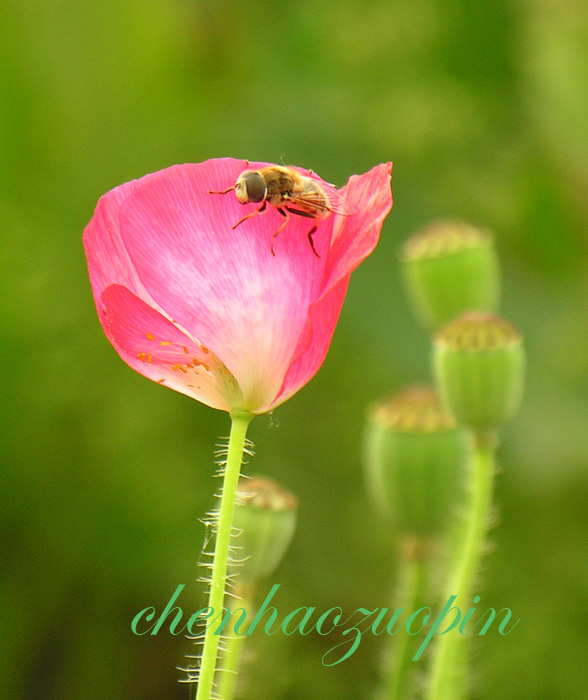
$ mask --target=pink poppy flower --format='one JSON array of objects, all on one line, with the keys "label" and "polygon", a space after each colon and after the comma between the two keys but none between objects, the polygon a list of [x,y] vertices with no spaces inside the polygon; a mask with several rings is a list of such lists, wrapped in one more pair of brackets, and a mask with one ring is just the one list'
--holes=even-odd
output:
[{"label": "pink poppy flower", "polygon": [[[351,271],[375,248],[384,219],[393,204],[390,188],[391,164],[381,165],[360,176],[353,176],[339,194],[350,214],[331,213],[320,219],[314,237],[315,255],[306,236],[314,220],[293,215],[274,243],[275,256],[270,249],[272,236],[284,220],[270,204],[265,211],[232,228],[242,216],[259,208],[259,203],[241,205],[233,191],[223,196],[208,192],[230,188],[245,168],[245,162],[227,158],[170,167],[113,189],[101,198],[83,236],[95,302],[104,331],[121,358],[140,374],[215,408],[229,411],[240,408],[255,414],[267,412],[286,401],[312,378],[324,361],[344,299]],[[269,164],[252,162],[249,167],[256,170]],[[321,183],[316,175],[296,169]]]}]

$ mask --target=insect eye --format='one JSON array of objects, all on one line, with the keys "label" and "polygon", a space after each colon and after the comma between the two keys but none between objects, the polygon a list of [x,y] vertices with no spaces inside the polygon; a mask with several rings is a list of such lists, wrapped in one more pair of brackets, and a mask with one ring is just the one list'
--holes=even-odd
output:
[{"label": "insect eye", "polygon": [[266,185],[262,176],[255,172],[252,172],[247,175],[245,182],[248,198],[250,202],[262,202],[266,195]]}]

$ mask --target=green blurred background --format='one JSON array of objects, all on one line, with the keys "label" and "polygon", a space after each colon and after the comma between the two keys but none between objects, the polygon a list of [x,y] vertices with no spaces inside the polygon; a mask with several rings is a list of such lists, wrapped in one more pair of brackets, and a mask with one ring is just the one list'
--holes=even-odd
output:
[{"label": "green blurred background", "polygon": [[[163,607],[177,585],[184,582],[183,606],[193,612],[203,602],[197,565],[204,533],[198,519],[213,502],[213,445],[228,432],[228,417],[146,380],[123,364],[102,334],[91,296],[80,235],[101,194],[121,183],[173,164],[225,155],[305,166],[337,185],[383,161],[394,160],[394,206],[374,255],[354,275],[329,356],[315,380],[273,415],[257,418],[250,431],[257,450],[248,470],[276,478],[301,501],[296,539],[272,582],[280,582],[278,609],[386,606],[396,566],[391,535],[374,515],[363,492],[359,447],[365,404],[428,374],[428,338],[412,315],[399,281],[398,248],[417,227],[434,217],[452,214],[495,231],[504,274],[502,313],[524,332],[529,354],[529,376],[523,409],[503,433],[496,499],[500,514],[484,573],[480,606],[509,607],[522,621],[510,636],[489,635],[477,648],[475,666],[480,698],[586,698],[585,666],[588,655],[588,96],[588,6],[581,0],[412,0],[257,2],[167,0],[4,0],[0,6],[1,446],[0,696],[7,699],[186,700],[176,667],[192,649],[185,638],[133,636],[129,621],[144,606]],[[249,698],[299,700],[370,698],[383,639],[368,636],[351,659],[328,670],[320,664],[330,638],[260,636]]]}]

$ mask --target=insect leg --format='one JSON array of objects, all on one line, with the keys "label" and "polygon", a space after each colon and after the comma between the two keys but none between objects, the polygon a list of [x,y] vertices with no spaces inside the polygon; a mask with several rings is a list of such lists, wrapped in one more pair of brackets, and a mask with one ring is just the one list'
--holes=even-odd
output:
[{"label": "insect leg", "polygon": [[318,224],[316,222],[314,225],[308,233],[308,239],[312,249],[316,256],[320,258],[320,254],[316,251],[313,240],[313,236],[317,229]]},{"label": "insect leg", "polygon": [[208,191],[209,194],[219,194],[223,195],[228,193],[229,192],[234,190],[235,189],[235,185],[234,185],[223,191]]},{"label": "insect leg", "polygon": [[273,234],[270,249],[272,255],[275,256],[275,253],[273,247],[275,239],[281,231],[285,228],[288,223],[290,219],[288,213],[281,208],[278,208],[277,210],[284,218],[285,216],[285,221],[281,224],[277,231]]},{"label": "insect leg", "polygon": [[287,211],[300,216],[314,219],[315,223],[307,235],[308,235],[308,239],[312,249],[316,256],[320,257],[314,245],[313,236],[317,229],[318,225],[318,221],[316,216],[311,213],[293,209],[289,207],[286,207]]},{"label": "insect leg", "polygon": [[295,209],[291,207],[285,207],[286,210],[291,213],[303,217],[316,219],[316,215],[313,213],[303,211]]},{"label": "insect leg", "polygon": [[243,222],[248,219],[253,217],[261,213],[265,210],[266,206],[265,200],[261,207],[257,210],[248,214],[242,218],[232,226],[233,230]]}]

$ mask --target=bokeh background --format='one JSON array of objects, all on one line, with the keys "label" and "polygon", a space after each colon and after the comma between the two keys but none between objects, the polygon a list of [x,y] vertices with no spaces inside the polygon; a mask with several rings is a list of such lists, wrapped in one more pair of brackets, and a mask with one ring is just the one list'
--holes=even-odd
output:
[{"label": "bokeh background", "polygon": [[[188,611],[202,607],[197,564],[205,531],[198,520],[213,501],[213,445],[228,432],[228,417],[146,380],[122,363],[102,333],[92,301],[80,235],[101,194],[121,183],[173,164],[226,155],[305,166],[337,185],[380,162],[394,160],[394,206],[374,255],[354,274],[329,356],[315,380],[273,415],[254,420],[251,433],[257,452],[247,470],[275,477],[301,501],[296,539],[272,582],[281,582],[278,609],[387,606],[396,567],[392,535],[374,514],[363,492],[359,444],[366,403],[428,376],[428,336],[414,319],[400,283],[398,256],[401,244],[417,227],[435,217],[453,215],[494,230],[505,276],[502,313],[524,332],[529,355],[529,374],[523,410],[503,432],[496,500],[500,515],[478,593],[485,607],[508,607],[522,620],[511,636],[490,635],[477,649],[475,664],[480,698],[585,698],[588,640],[588,6],[581,0],[402,0],[262,2],[165,0],[3,0],[0,7],[0,192],[1,423],[0,694],[5,699],[187,700],[188,690],[176,681],[190,643],[180,636],[135,637],[129,626],[135,613],[151,604],[161,609],[179,583],[187,584],[181,601]],[[250,697],[285,700],[371,697],[383,640],[367,636],[353,658],[328,670],[320,664],[330,638],[260,636],[250,675]]]}]

